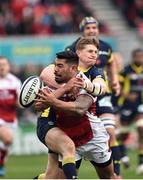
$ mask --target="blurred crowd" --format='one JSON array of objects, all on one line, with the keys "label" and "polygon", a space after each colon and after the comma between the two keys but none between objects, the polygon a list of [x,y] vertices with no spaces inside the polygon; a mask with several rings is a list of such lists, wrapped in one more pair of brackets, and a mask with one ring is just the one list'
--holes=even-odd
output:
[{"label": "blurred crowd", "polygon": [[[86,16],[95,16],[91,10],[83,0],[71,0],[73,1],[67,0],[0,0],[0,34],[1,36],[8,35],[17,35],[44,34],[65,33],[78,32],[79,30],[78,25],[82,18]],[[108,32],[108,28],[107,25],[102,22],[100,24],[100,31],[104,33]]]},{"label": "blurred crowd", "polygon": [[134,27],[136,27],[138,29],[139,35],[143,37],[143,0],[112,0],[113,3],[118,6],[124,15],[127,20],[128,20],[129,26]]},{"label": "blurred crowd", "polygon": [[36,64],[32,64],[28,63],[30,64],[26,64],[19,66],[18,66],[15,64],[11,64],[11,69],[13,74],[17,76],[21,81],[23,83],[25,79],[29,77],[30,76],[35,75],[39,75],[42,70],[45,66],[41,64],[37,65]]}]

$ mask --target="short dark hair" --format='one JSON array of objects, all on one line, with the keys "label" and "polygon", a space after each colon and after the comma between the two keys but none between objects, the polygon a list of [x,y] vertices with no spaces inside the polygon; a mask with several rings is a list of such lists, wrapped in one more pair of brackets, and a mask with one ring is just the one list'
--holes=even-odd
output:
[{"label": "short dark hair", "polygon": [[142,48],[138,48],[132,51],[132,55],[133,57],[138,53],[142,52],[143,54],[143,49]]},{"label": "short dark hair", "polygon": [[70,50],[66,51],[68,50],[56,53],[56,57],[59,59],[65,59],[67,63],[73,63],[78,64],[79,62],[79,58],[76,53],[72,52],[74,51],[68,51]]}]

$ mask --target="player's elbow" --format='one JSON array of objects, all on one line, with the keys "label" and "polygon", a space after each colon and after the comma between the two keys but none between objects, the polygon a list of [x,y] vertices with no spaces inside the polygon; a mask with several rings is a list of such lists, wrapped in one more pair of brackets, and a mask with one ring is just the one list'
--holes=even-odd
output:
[{"label": "player's elbow", "polygon": [[76,111],[77,113],[80,117],[84,115],[87,109],[88,108],[81,107],[79,108],[77,108]]}]

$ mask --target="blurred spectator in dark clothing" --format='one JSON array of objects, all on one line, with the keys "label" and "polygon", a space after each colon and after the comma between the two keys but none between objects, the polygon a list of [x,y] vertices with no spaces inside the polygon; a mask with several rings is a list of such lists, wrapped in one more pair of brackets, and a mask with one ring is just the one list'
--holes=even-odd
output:
[{"label": "blurred spectator in dark clothing", "polygon": [[110,0],[115,4],[113,5],[117,5],[120,8],[123,13],[125,17],[128,21],[129,26],[135,28],[137,28],[139,35],[141,38],[142,40],[143,38],[143,0]]},{"label": "blurred spectator in dark clothing", "polygon": [[33,9],[29,7],[27,7],[23,9],[22,18],[17,27],[17,30],[18,34],[23,34],[21,35],[28,34],[34,34],[33,24],[34,20],[34,16]]},{"label": "blurred spectator in dark clothing", "polygon": [[128,21],[130,26],[133,27],[138,27],[138,26],[143,20],[143,0],[110,0],[115,4],[121,9]]},{"label": "blurred spectator in dark clothing", "polygon": [[0,0],[0,35],[18,35],[45,34],[65,33],[78,32],[78,25],[81,19],[86,16],[93,16],[93,12],[91,10],[87,5],[85,1],[81,0],[71,0],[73,1],[67,0],[6,0],[4,1]]}]

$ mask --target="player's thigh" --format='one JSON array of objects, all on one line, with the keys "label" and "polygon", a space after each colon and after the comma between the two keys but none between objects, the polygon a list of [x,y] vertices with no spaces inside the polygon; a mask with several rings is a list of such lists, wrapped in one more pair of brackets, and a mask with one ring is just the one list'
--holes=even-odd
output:
[{"label": "player's thigh", "polygon": [[110,143],[111,144],[115,142],[116,142],[117,138],[116,139],[115,128],[113,127],[107,127],[106,129],[110,137],[109,141]]},{"label": "player's thigh", "polygon": [[38,117],[37,124],[37,136],[42,143],[47,146],[45,142],[45,137],[48,131],[53,128],[57,126],[56,125],[54,118],[50,115],[47,117],[40,117],[42,116]]},{"label": "player's thigh", "polygon": [[95,168],[98,174],[101,179],[114,179],[115,178],[114,171],[113,163],[111,160],[111,163],[106,166],[95,166]]},{"label": "player's thigh", "polygon": [[45,139],[45,141],[48,147],[52,150],[59,153],[63,153],[68,150],[70,152],[74,153],[75,149],[74,143],[73,142],[62,130],[57,127],[55,127],[51,129],[47,132]]},{"label": "player's thigh", "polygon": [[9,145],[12,143],[13,139],[13,132],[11,128],[10,130],[10,128],[3,125],[0,125],[0,139],[3,143],[4,141],[4,144]]}]

